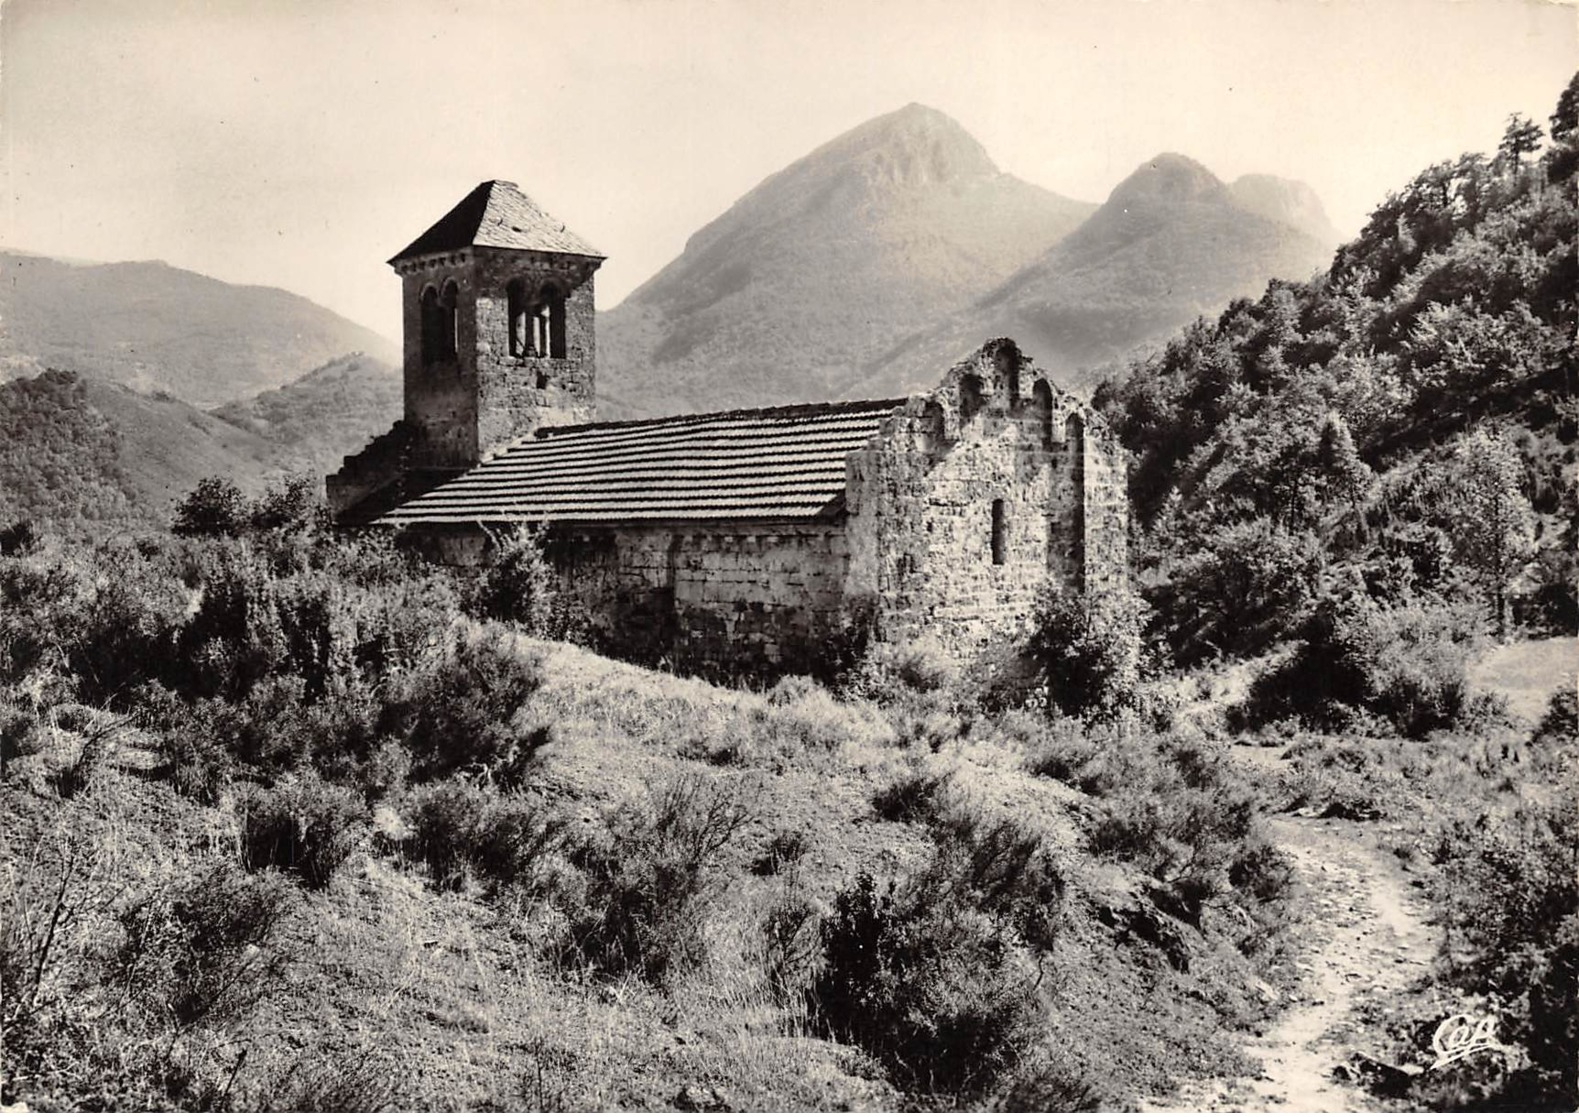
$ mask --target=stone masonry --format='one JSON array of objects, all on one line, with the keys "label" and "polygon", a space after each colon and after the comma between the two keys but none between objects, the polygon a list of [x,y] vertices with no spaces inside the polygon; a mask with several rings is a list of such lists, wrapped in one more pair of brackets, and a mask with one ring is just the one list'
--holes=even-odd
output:
[{"label": "stone masonry", "polygon": [[[599,647],[624,657],[718,677],[824,674],[865,637],[899,643],[926,638],[963,662],[1024,625],[1044,582],[1102,594],[1127,583],[1127,509],[1124,454],[1098,414],[1056,385],[1007,339],[993,341],[946,373],[934,390],[903,400],[725,413],[621,424],[587,423],[596,398],[592,274],[602,257],[533,247],[467,244],[396,261],[405,298],[406,408],[405,420],[329,481],[339,519],[394,528],[437,560],[465,565],[488,563],[504,533],[520,525],[539,526],[562,593],[580,605]],[[523,279],[564,293],[563,355],[513,355],[511,308]],[[454,357],[424,360],[424,299],[453,285]],[[379,501],[367,499],[365,472],[395,473]]]}]

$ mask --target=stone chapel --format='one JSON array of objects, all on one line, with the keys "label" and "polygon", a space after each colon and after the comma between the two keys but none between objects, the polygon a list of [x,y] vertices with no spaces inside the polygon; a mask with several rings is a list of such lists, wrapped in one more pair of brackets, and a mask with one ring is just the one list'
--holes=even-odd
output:
[{"label": "stone chapel", "polygon": [[403,280],[404,417],[326,480],[330,508],[340,525],[391,529],[436,560],[469,565],[487,563],[502,534],[521,524],[539,526],[562,592],[583,606],[600,647],[625,657],[713,675],[822,673],[857,625],[881,640],[901,642],[927,635],[962,660],[1024,621],[1044,580],[1101,593],[1127,581],[1125,459],[1117,440],[1090,407],[1058,387],[1007,339],[993,340],[944,374],[934,389],[908,398],[820,403],[615,422],[596,422],[594,275],[604,257],[506,181],[485,181],[389,262]]}]

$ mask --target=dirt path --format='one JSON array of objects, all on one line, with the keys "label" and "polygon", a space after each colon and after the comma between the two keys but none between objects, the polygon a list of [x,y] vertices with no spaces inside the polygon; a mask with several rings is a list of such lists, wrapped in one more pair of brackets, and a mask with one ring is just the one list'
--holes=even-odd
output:
[{"label": "dirt path", "polygon": [[1364,1040],[1359,1010],[1365,1000],[1384,1000],[1423,977],[1439,942],[1436,929],[1426,924],[1427,906],[1395,863],[1373,847],[1374,830],[1353,822],[1285,816],[1269,820],[1275,839],[1293,858],[1307,901],[1301,936],[1303,983],[1295,999],[1245,1051],[1265,1067],[1258,1077],[1186,1082],[1174,1097],[1155,1101],[1158,1109],[1336,1112],[1375,1109],[1375,1103],[1361,1089],[1332,1079],[1332,1070],[1357,1051],[1376,1050]]}]

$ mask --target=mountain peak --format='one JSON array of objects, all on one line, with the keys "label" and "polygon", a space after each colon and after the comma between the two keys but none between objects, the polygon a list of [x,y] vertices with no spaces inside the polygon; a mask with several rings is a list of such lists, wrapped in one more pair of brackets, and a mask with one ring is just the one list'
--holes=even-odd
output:
[{"label": "mountain peak", "polygon": [[1304,182],[1265,174],[1246,174],[1235,180],[1230,187],[1234,199],[1241,207],[1259,215],[1299,229],[1327,246],[1335,246],[1341,238],[1331,223],[1319,197],[1311,187]]},{"label": "mountain peak", "polygon": [[1127,208],[1131,206],[1162,203],[1178,203],[1199,200],[1226,199],[1227,187],[1206,167],[1189,157],[1175,153],[1162,153],[1141,165],[1111,192],[1107,205]]},{"label": "mountain peak", "polygon": [[934,108],[913,101],[898,110],[873,118],[833,139],[806,158],[814,163],[833,162],[857,167],[868,180],[900,186],[920,186],[975,177],[995,176],[1000,172],[982,145],[953,118]]}]

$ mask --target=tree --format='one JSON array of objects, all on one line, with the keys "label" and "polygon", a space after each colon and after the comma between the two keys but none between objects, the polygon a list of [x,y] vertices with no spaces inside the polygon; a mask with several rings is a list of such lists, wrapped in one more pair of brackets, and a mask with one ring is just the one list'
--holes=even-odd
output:
[{"label": "tree", "polygon": [[234,482],[220,477],[209,477],[201,480],[179,505],[171,529],[176,535],[191,536],[224,536],[235,537],[241,533],[248,523],[249,513],[246,497]]},{"label": "tree", "polygon": [[1515,175],[1520,170],[1523,156],[1539,149],[1543,136],[1541,127],[1522,114],[1514,113],[1509,116],[1507,126],[1498,148],[1499,156],[1508,160]]},{"label": "tree", "polygon": [[1579,72],[1576,72],[1560,96],[1553,114],[1549,120],[1551,138],[1554,142],[1569,143],[1579,136]]},{"label": "tree", "polygon": [[1554,184],[1564,182],[1579,169],[1579,73],[1576,74],[1560,96],[1554,113],[1549,121],[1552,146],[1545,157],[1548,181]]},{"label": "tree", "polygon": [[1451,459],[1436,481],[1436,502],[1440,515],[1448,521],[1459,560],[1468,565],[1486,597],[1499,639],[1506,639],[1509,615],[1507,591],[1511,582],[1534,552],[1534,515],[1529,501],[1522,491],[1523,467],[1518,450],[1505,435],[1478,428],[1459,439]]},{"label": "tree", "polygon": [[311,476],[298,474],[271,485],[253,507],[250,516],[252,526],[260,530],[304,530],[324,526],[327,522],[327,513],[320,496],[320,482]]},{"label": "tree", "polygon": [[1049,582],[1039,593],[1028,651],[1047,687],[1049,707],[1094,723],[1125,723],[1131,716],[1144,712],[1146,703],[1142,685],[1152,669],[1143,637],[1147,607],[1138,595],[1127,589],[1102,593],[1072,592]]}]

